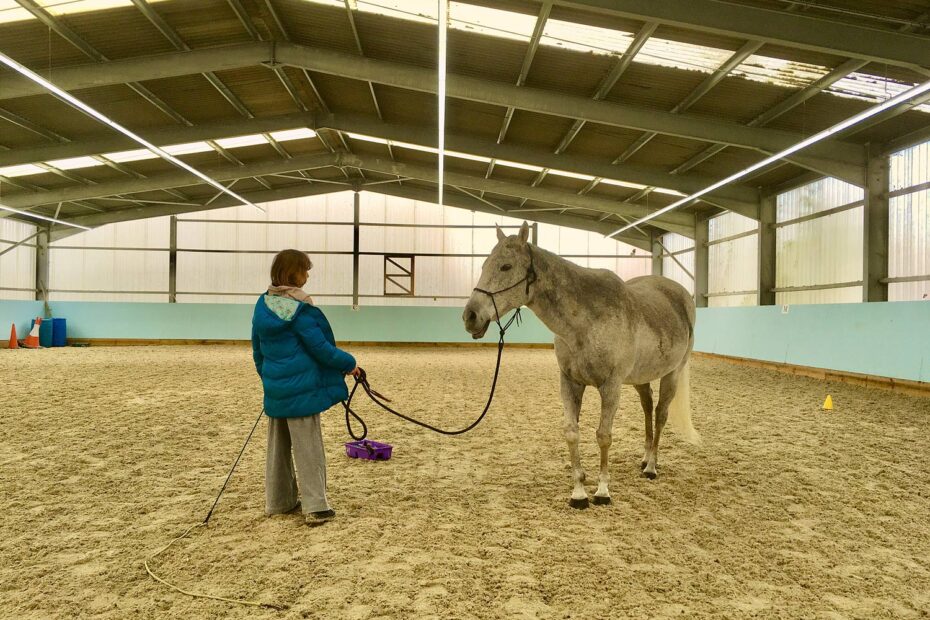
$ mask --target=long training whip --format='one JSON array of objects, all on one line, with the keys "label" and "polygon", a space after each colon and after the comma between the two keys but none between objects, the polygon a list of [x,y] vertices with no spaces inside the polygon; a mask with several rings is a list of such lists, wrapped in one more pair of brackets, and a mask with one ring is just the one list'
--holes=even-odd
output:
[{"label": "long training whip", "polygon": [[196,528],[206,527],[222,495],[226,489],[235,470],[264,413],[264,409],[262,409],[247,437],[224,482],[214,502],[203,521],[189,527],[181,534],[144,560],[144,567],[149,576],[158,582],[178,592],[192,597],[209,599],[249,606],[268,608],[281,611],[287,608],[283,605],[251,600],[230,598],[199,592],[184,589],[157,575],[149,565],[149,562],[160,556],[179,541],[185,538]]}]

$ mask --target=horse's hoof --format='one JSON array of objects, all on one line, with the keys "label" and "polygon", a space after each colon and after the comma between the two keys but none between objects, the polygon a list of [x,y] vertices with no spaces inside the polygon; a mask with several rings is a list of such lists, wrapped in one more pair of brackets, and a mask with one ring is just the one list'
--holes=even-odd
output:
[{"label": "horse's hoof", "polygon": [[611,505],[612,501],[611,497],[607,496],[599,496],[595,495],[593,501],[594,505]]},{"label": "horse's hoof", "polygon": [[657,473],[653,472],[644,471],[643,474],[647,479],[653,480],[657,478]]},{"label": "horse's hoof", "polygon": [[569,503],[571,508],[582,510],[588,508],[589,504],[589,501],[587,497],[580,499],[571,498]]}]

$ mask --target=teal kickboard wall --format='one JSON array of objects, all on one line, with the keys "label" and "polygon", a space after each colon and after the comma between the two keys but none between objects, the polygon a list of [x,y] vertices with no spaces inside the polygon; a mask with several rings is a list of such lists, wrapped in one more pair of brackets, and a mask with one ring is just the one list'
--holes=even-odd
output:
[{"label": "teal kickboard wall", "polygon": [[[930,301],[790,306],[785,314],[781,306],[721,308],[698,309],[695,351],[918,381],[930,382]],[[67,319],[69,338],[138,339],[203,339],[212,340],[249,339],[252,305],[236,304],[196,304],[73,302],[51,302],[53,314]],[[355,310],[347,306],[322,306],[339,340],[361,342],[425,342],[458,343],[474,342],[463,327],[460,307],[406,307],[368,306]],[[43,314],[42,302],[0,301],[0,327],[15,322],[20,339],[25,337],[31,318]],[[517,343],[552,343],[552,335],[532,312],[523,310],[523,325],[511,327],[506,341]],[[493,324],[482,342],[497,342],[498,330]]]}]

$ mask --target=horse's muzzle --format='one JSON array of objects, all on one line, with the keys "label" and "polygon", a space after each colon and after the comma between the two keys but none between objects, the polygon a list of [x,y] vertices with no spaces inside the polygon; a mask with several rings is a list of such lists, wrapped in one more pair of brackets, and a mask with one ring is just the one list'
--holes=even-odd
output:
[{"label": "horse's muzzle", "polygon": [[467,306],[463,314],[463,320],[466,331],[470,333],[473,339],[481,339],[486,333],[490,323],[490,320],[485,320],[483,323],[479,321],[478,314]]}]

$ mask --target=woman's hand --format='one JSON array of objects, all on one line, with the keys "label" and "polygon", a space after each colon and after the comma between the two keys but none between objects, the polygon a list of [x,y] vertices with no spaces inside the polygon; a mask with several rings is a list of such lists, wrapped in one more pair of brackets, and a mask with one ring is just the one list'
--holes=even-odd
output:
[{"label": "woman's hand", "polygon": [[361,370],[357,365],[350,373],[347,374],[351,375],[357,378],[360,376]]}]

